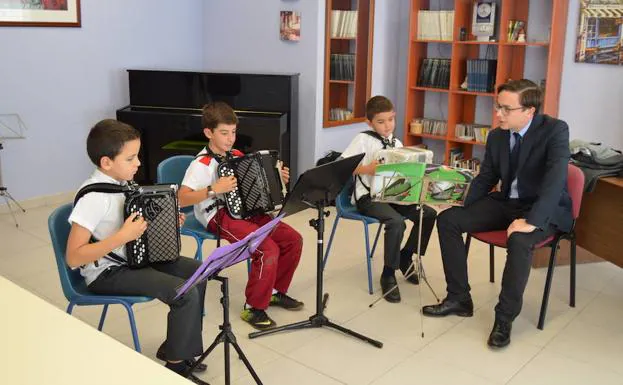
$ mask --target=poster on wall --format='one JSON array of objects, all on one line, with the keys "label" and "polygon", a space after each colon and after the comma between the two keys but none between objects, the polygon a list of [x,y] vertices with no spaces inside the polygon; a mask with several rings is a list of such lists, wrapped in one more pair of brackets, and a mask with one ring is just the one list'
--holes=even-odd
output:
[{"label": "poster on wall", "polygon": [[623,0],[581,0],[580,7],[575,60],[576,62],[617,65],[623,65]]},{"label": "poster on wall", "polygon": [[81,27],[80,10],[80,0],[0,0],[0,26],[32,26],[55,27]]},{"label": "poster on wall", "polygon": [[293,11],[280,11],[280,39],[286,41],[299,41],[300,39],[301,17],[301,13]]}]

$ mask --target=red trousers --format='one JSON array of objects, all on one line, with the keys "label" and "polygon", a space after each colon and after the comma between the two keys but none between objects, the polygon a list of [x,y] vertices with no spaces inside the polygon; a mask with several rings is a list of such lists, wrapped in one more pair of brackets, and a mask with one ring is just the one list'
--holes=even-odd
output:
[{"label": "red trousers", "polygon": [[[247,304],[257,309],[266,309],[269,304],[273,289],[286,294],[299,262],[302,250],[302,236],[290,226],[281,221],[271,235],[267,237],[252,256],[251,270],[245,292]],[[257,215],[244,220],[235,219],[228,215],[225,208],[221,208],[208,224],[208,231],[216,234],[218,223],[221,238],[231,242],[239,240],[268,222],[272,219],[269,215]]]}]

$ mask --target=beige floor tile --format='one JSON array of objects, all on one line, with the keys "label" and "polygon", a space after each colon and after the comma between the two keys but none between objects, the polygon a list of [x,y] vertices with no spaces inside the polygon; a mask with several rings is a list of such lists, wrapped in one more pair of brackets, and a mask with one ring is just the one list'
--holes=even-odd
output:
[{"label": "beige floor tile", "polygon": [[[278,359],[262,365],[254,366],[254,368],[264,384],[279,385],[277,384],[315,385],[338,385],[343,383],[329,377],[304,365],[285,357],[282,357]],[[235,385],[252,385],[257,384],[250,375],[246,375],[232,382]],[[218,378],[211,383],[221,384],[224,383],[223,378]]]},{"label": "beige floor tile", "polygon": [[[321,337],[289,353],[288,357],[317,371],[348,384],[365,384],[378,377],[407,357],[414,354],[410,351],[389,342],[384,342],[383,348],[379,349],[367,343],[355,338],[333,330],[325,330]],[[379,339],[378,334],[372,334],[367,337]]]},{"label": "beige floor tile", "polygon": [[598,370],[592,365],[549,351],[543,351],[518,372],[508,384],[511,385],[539,385],[562,384],[571,385],[598,384],[602,385],[623,383],[623,374],[603,369]]},{"label": "beige floor tile", "polygon": [[417,383],[431,385],[444,385],[451,384],[474,385],[492,385],[497,383],[485,378],[449,365],[446,361],[430,358],[420,353],[405,360],[371,383],[371,385],[409,385]]}]

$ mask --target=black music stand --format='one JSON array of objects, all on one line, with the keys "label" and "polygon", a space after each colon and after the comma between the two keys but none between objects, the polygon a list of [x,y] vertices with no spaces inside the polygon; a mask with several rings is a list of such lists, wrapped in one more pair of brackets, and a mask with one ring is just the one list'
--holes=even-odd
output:
[{"label": "black music stand", "polygon": [[225,384],[230,385],[230,344],[232,345],[257,384],[263,384],[238,344],[230,323],[229,312],[229,297],[228,278],[218,275],[222,270],[233,265],[248,259],[275,227],[284,215],[280,215],[241,240],[234,243],[217,248],[210,255],[187,281],[178,288],[176,298],[180,297],[193,287],[205,280],[216,280],[221,282],[222,297],[220,301],[223,309],[223,323],[219,326],[220,332],[209,347],[191,367],[187,369],[185,376],[189,376],[197,365],[202,362],[214,349],[218,344],[224,343]]},{"label": "black music stand", "polygon": [[262,331],[250,333],[249,338],[254,338],[287,330],[295,330],[307,328],[316,328],[327,326],[367,342],[378,348],[382,348],[383,344],[380,342],[331,322],[324,314],[329,294],[323,294],[323,254],[324,218],[330,214],[325,209],[331,200],[335,199],[360,162],[364,155],[360,154],[355,156],[339,160],[308,170],[299,177],[293,190],[287,197],[280,214],[290,215],[309,208],[314,208],[317,212],[317,218],[309,221],[310,226],[317,231],[317,271],[316,302],[316,313],[306,320]]}]

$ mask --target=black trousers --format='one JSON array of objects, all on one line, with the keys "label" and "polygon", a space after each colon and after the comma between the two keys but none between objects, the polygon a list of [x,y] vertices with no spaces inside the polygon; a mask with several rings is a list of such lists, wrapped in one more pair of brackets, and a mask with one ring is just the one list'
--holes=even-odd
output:
[{"label": "black trousers", "polygon": [[[371,201],[370,195],[366,195],[357,200],[357,207],[360,213],[372,217],[376,218],[385,226],[384,241],[384,263],[386,267],[398,269],[400,260],[401,245],[406,227],[404,218],[407,218],[413,222],[413,226],[404,248],[405,253],[410,256],[418,251],[419,211],[419,205],[398,205]],[[437,215],[436,210],[427,206],[423,206],[424,210],[423,216],[422,233],[422,254],[425,254]]]},{"label": "black trousers", "polygon": [[183,296],[174,301],[176,290],[182,283],[194,273],[201,263],[193,259],[181,257],[174,262],[155,264],[139,269],[131,269],[126,266],[113,267],[103,272],[88,286],[89,290],[97,294],[114,295],[133,295],[154,297],[170,306],[168,316],[166,346],[166,359],[173,361],[190,359],[203,353],[202,334],[202,316],[206,287],[206,282],[196,286]]},{"label": "black trousers", "polygon": [[[531,209],[531,204],[525,204],[517,200],[497,200],[490,197],[486,197],[467,207],[455,207],[442,212],[439,216],[437,225],[445,275],[447,284],[448,299],[457,300],[463,300],[470,297],[470,287],[468,283],[467,260],[467,255],[462,234],[468,232],[475,232],[505,230],[515,219],[524,218],[526,213]],[[542,230],[537,229],[530,233],[513,233],[507,241],[507,258],[502,279],[502,287],[495,310],[497,319],[508,321],[514,320],[521,310],[523,294],[529,277],[534,246],[556,232],[555,227],[551,226]]]}]

